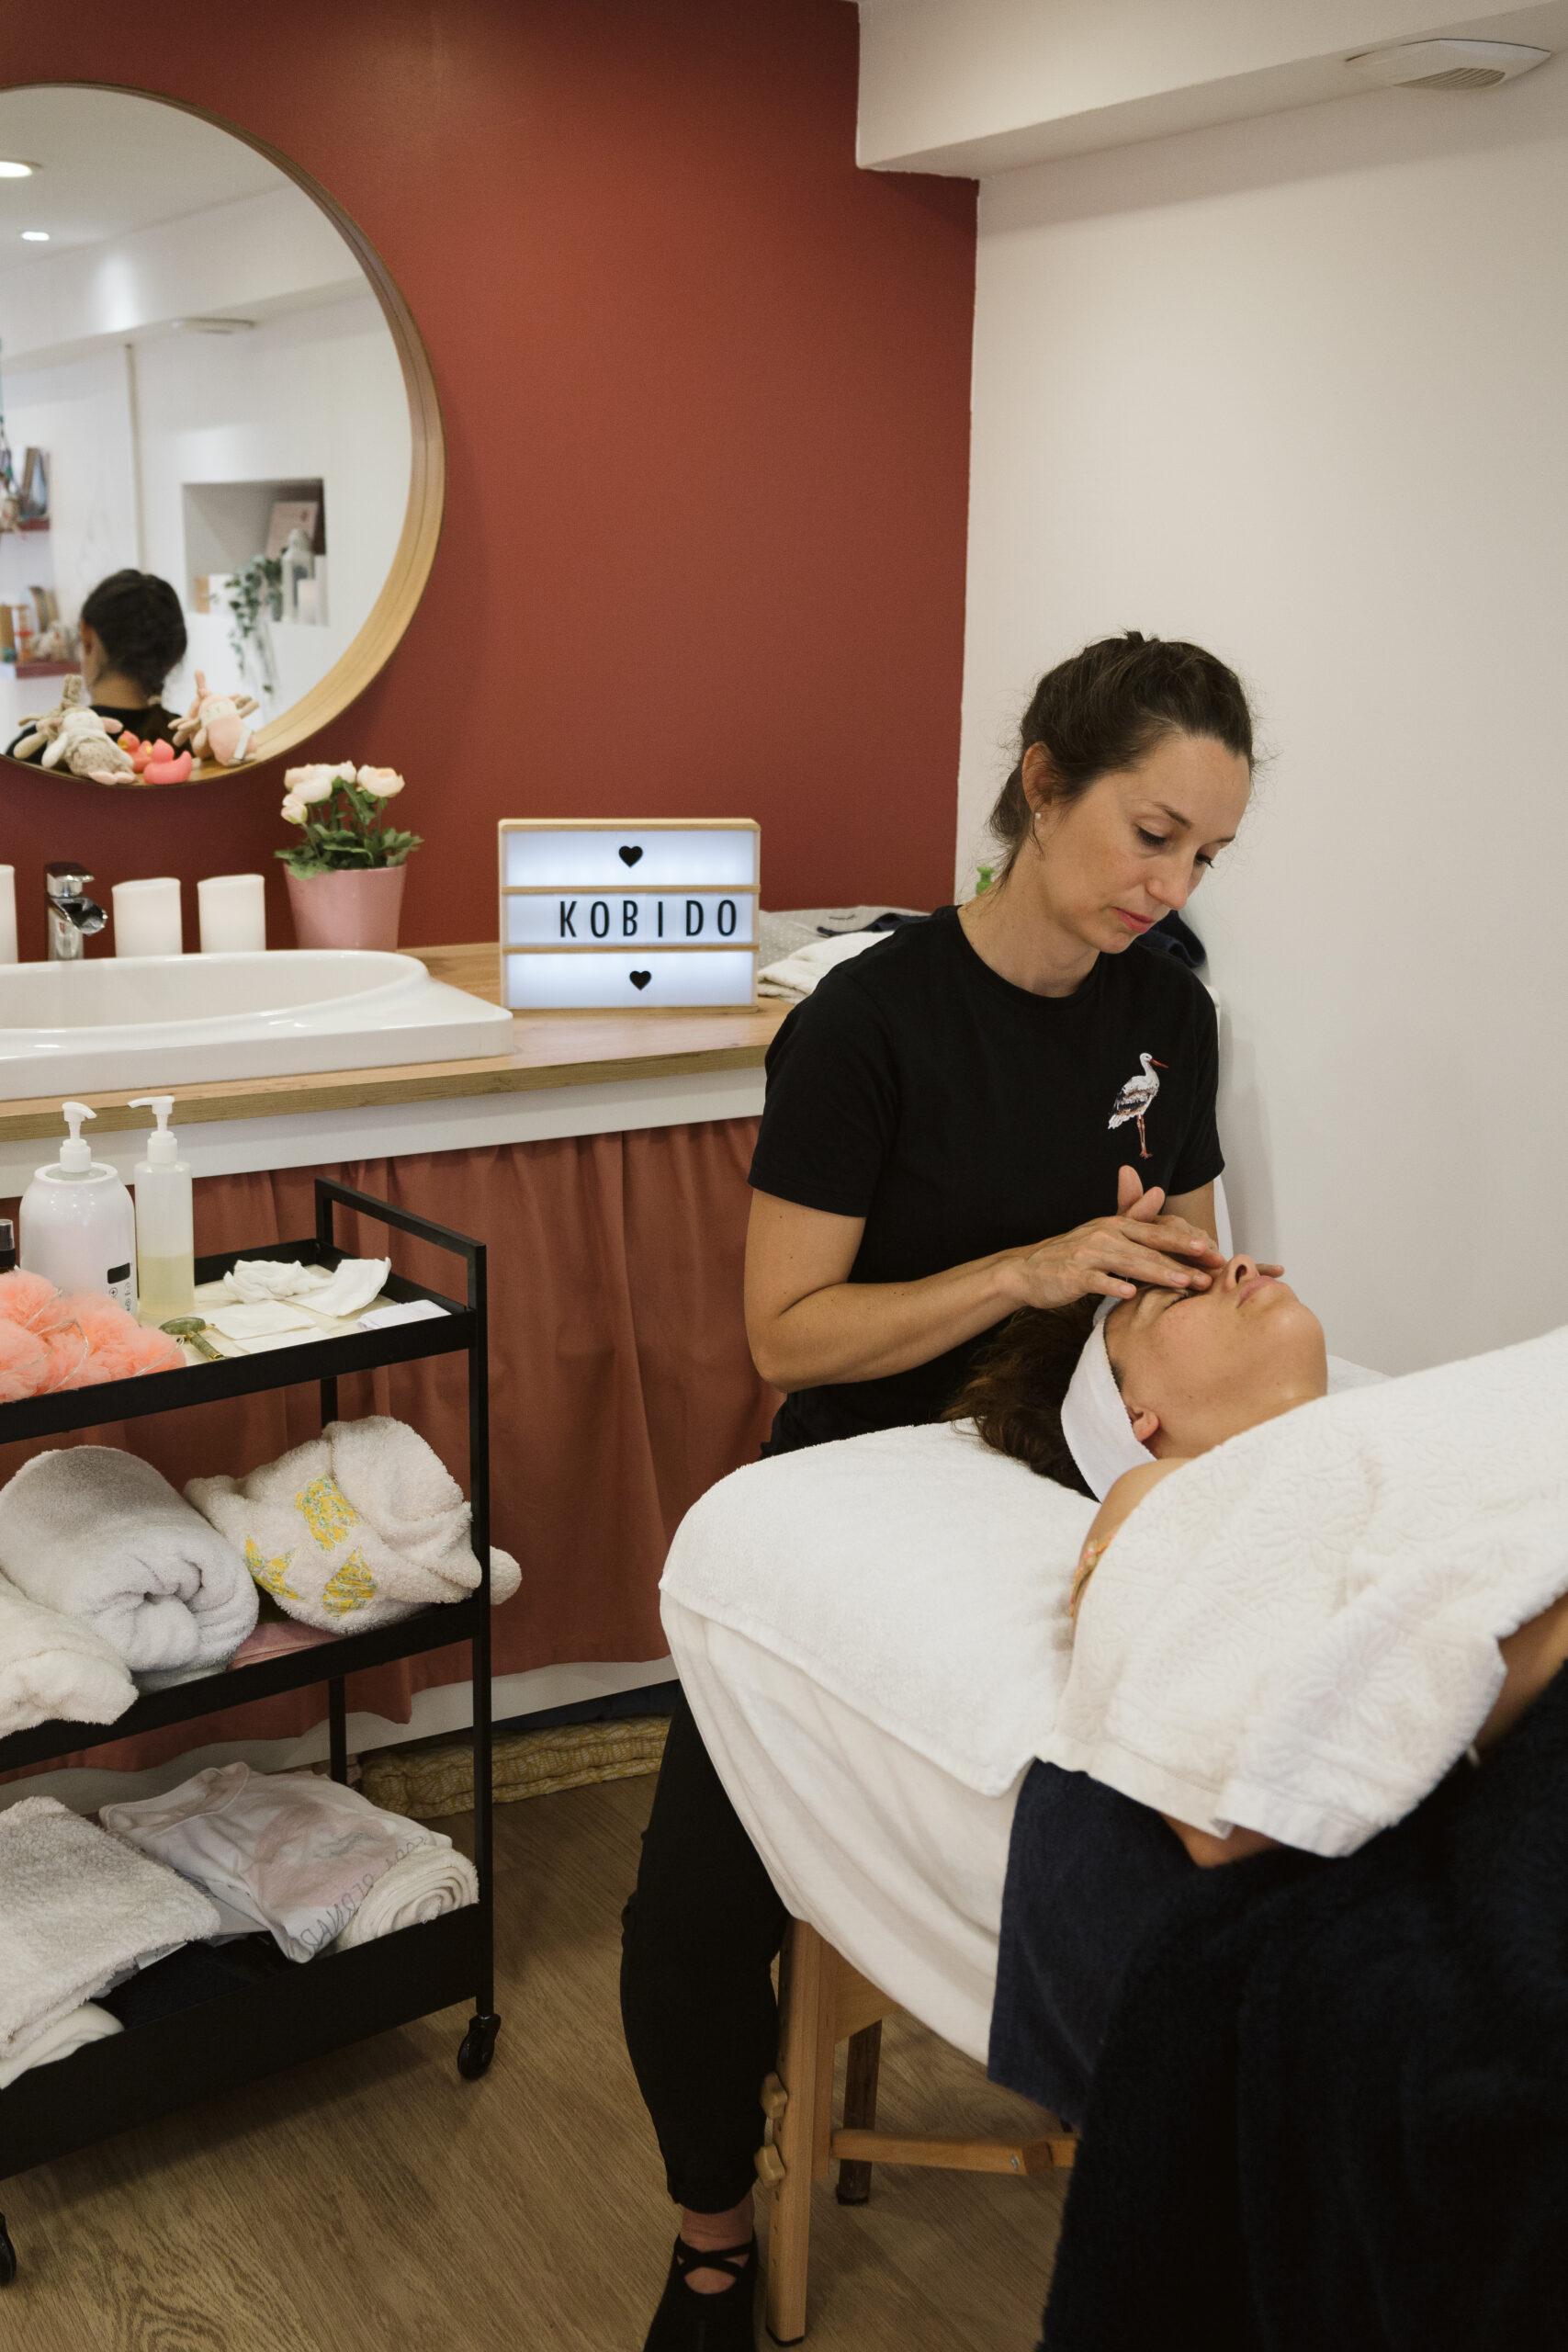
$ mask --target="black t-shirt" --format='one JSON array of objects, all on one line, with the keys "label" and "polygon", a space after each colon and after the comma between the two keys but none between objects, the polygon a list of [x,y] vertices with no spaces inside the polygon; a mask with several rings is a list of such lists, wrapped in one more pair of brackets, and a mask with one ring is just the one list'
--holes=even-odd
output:
[{"label": "black t-shirt", "polygon": [[[1039,1241],[1116,1209],[1118,1168],[1132,1163],[1145,1183],[1179,1195],[1207,1184],[1224,1166],[1216,1128],[1217,1022],[1203,983],[1175,958],[1138,949],[1101,956],[1074,995],[1041,998],[994,973],[971,945],[952,906],[835,967],[785,1019],[767,1056],[767,1098],[749,1178],[755,1189],[806,1206],[866,1220],[850,1280],[878,1283],[919,1279],[1008,1248]],[[919,1366],[885,1378],[799,1390],[785,1402],[778,1434],[795,1445],[938,1419],[960,1387],[985,1334]],[[1133,1080],[1148,1099],[1142,1124],[1148,1157],[1140,1157],[1140,1125],[1123,1097]]]}]

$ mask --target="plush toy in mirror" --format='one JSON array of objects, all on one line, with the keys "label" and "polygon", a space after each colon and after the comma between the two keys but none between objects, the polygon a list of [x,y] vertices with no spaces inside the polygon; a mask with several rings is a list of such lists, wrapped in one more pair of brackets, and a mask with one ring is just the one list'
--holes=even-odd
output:
[{"label": "plush toy in mirror", "polygon": [[47,713],[31,715],[23,720],[28,731],[17,741],[12,756],[26,761],[40,757],[39,764],[50,769],[63,767],[68,773],[105,785],[128,785],[139,781],[130,755],[115,740],[121,730],[121,722],[106,718],[86,703],[85,684],[79,674],[65,681],[59,702]]},{"label": "plush toy in mirror", "polygon": [[175,745],[187,748],[198,759],[210,759],[222,765],[233,765],[245,759],[254,730],[247,722],[259,707],[254,697],[245,694],[231,695],[210,691],[204,672],[196,671],[196,698],[173,730]]}]

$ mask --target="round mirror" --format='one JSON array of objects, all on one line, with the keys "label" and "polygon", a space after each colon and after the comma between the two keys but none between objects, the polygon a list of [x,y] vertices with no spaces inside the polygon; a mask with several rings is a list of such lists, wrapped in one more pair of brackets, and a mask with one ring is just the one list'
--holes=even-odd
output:
[{"label": "round mirror", "polygon": [[428,360],[405,305],[364,236],[307,175],[215,119],[151,95],[53,84],[0,92],[0,749],[34,765],[126,788],[197,781],[285,752],[329,722],[375,677],[412,616],[434,556],[445,479],[439,415]]}]

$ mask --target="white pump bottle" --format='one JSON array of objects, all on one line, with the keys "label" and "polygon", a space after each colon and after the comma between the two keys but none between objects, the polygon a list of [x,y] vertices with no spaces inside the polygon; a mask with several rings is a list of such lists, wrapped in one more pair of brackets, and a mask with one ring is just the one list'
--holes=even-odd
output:
[{"label": "white pump bottle", "polygon": [[175,1098],[168,1094],[133,1100],[129,1107],[152,1107],[158,1124],[147,1141],[145,1156],[133,1170],[141,1318],[144,1324],[156,1325],[194,1313],[194,1250],[192,1178],[189,1165],[179,1159],[177,1139],[168,1127]]},{"label": "white pump bottle", "polygon": [[136,1313],[134,1220],[130,1195],[113,1166],[95,1161],[81,1131],[82,1121],[96,1116],[88,1105],[68,1101],[62,1107],[70,1133],[55,1162],[39,1168],[20,1201],[21,1266],[51,1282],[63,1294],[106,1294],[129,1312]]}]

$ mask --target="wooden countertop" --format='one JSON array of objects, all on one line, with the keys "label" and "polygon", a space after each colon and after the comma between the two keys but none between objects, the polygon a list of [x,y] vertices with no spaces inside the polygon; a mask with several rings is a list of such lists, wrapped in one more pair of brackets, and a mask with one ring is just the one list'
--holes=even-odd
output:
[{"label": "wooden countertop", "polygon": [[[175,1125],[409,1102],[464,1098],[703,1070],[757,1068],[790,1005],[768,1000],[754,1011],[683,1011],[616,1013],[576,1012],[513,1015],[511,1050],[494,1057],[367,1069],[195,1083],[171,1089],[176,1102]],[[492,1002],[499,1001],[498,949],[493,942],[460,946],[405,950],[423,962],[434,977]],[[0,1140],[53,1139],[60,1131],[59,1097],[51,1096],[0,1103]],[[91,1094],[83,1097],[98,1115],[93,1134],[145,1127],[145,1114],[128,1110],[123,1095]]]}]

